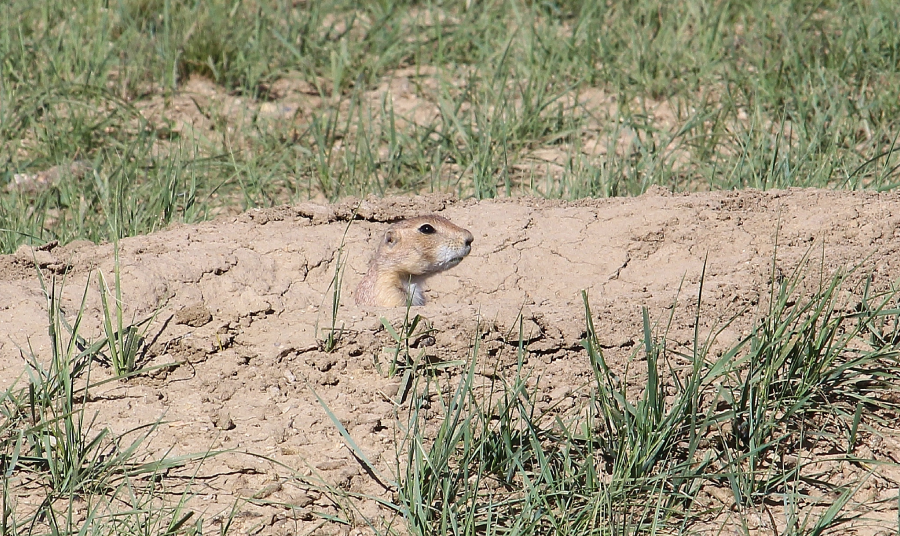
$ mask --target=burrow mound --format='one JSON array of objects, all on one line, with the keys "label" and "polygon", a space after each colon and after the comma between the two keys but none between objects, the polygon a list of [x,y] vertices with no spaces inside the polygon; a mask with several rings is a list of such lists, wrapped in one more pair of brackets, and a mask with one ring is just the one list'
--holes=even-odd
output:
[{"label": "burrow mound", "polygon": [[[635,375],[633,383],[640,386],[641,365],[635,362],[643,307],[674,345],[690,345],[696,328],[707,334],[740,314],[719,336],[717,345],[731,345],[751,326],[772,282],[806,263],[825,275],[854,267],[882,289],[900,278],[900,198],[897,194],[802,190],[675,195],[656,190],[640,197],[562,202],[531,199],[457,200],[444,196],[351,200],[335,205],[308,204],[248,211],[242,215],[120,240],[118,258],[126,319],[152,318],[146,340],[145,365],[177,364],[122,382],[112,382],[97,389],[89,405],[115,433],[162,419],[151,444],[173,456],[216,448],[236,450],[203,462],[202,508],[214,521],[228,514],[236,497],[259,497],[296,507],[293,511],[257,502],[243,504],[240,523],[260,524],[270,533],[316,526],[320,518],[301,512],[334,508],[328,497],[282,479],[285,466],[358,494],[387,498],[391,494],[353,456],[315,395],[322,398],[382,473],[391,474],[397,462],[392,425],[399,380],[384,373],[385,348],[392,343],[381,319],[399,327],[406,311],[355,307],[352,294],[387,223],[425,213],[439,213],[475,234],[473,252],[459,266],[430,280],[426,305],[415,310],[434,330],[413,345],[431,362],[472,359],[473,340],[480,340],[479,368],[485,374],[497,374],[516,366],[520,341],[528,349],[527,362],[546,407],[572,408],[592,372],[581,344],[586,328],[583,291],[588,297],[600,343],[611,366]],[[47,302],[35,265],[47,285],[56,282],[66,314],[76,314],[87,286],[82,333],[89,338],[102,333],[98,273],[111,283],[116,259],[113,244],[77,243],[23,249],[0,260],[0,387],[5,390],[24,373],[23,351],[48,357]],[[359,515],[375,519],[385,515],[374,500],[359,499]],[[343,267],[339,310],[332,316],[336,263]],[[322,347],[331,327],[339,328],[336,348],[328,353]],[[694,326],[702,281],[700,326]]]}]

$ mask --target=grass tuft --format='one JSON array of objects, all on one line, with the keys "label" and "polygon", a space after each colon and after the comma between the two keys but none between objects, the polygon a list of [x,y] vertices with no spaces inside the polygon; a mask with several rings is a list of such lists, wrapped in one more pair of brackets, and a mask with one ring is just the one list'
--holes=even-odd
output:
[{"label": "grass tuft", "polygon": [[[838,298],[849,283],[848,273],[817,283],[799,271],[772,286],[771,301],[752,333],[721,353],[710,351],[724,326],[703,339],[698,332],[690,352],[669,350],[665,333],[656,333],[648,310],[643,310],[643,342],[631,360],[647,367],[647,381],[637,389],[608,365],[597,340],[588,298],[584,294],[586,331],[583,347],[593,369],[593,381],[577,390],[580,403],[568,411],[537,403],[542,397],[534,371],[527,369],[527,344],[522,340],[517,351],[518,366],[507,373],[479,376],[479,338],[474,339],[469,363],[456,369],[408,368],[408,396],[397,403],[407,411],[399,416],[395,501],[385,505],[404,516],[411,534],[605,534],[690,533],[704,523],[746,524],[747,513],[765,508],[786,534],[818,534],[839,529],[860,516],[855,497],[871,473],[863,470],[850,481],[834,480],[821,463],[871,465],[858,448],[860,434],[873,437],[898,409],[890,396],[900,384],[897,341],[883,342],[900,320],[894,291],[877,295],[866,290],[866,299],[852,311]],[[365,459],[341,425],[336,422],[346,442]],[[405,337],[392,328],[391,335],[402,345]]]},{"label": "grass tuft", "polygon": [[[121,311],[121,292],[117,276],[115,294],[119,331],[111,334],[112,310],[104,305],[106,337],[93,344],[81,335],[88,286],[72,322],[67,321],[60,299],[65,282],[41,280],[47,299],[50,356],[38,355],[30,348],[21,349],[27,368],[23,376],[0,396],[0,470],[3,474],[2,534],[67,534],[82,533],[103,534],[144,533],[149,530],[169,534],[193,533],[197,527],[187,524],[195,514],[184,506],[191,493],[189,486],[175,490],[165,487],[165,472],[213,456],[214,452],[174,457],[152,457],[147,452],[149,440],[160,422],[144,424],[117,434],[98,421],[99,413],[90,409],[91,389],[103,383],[126,378],[135,373],[134,360],[140,342],[135,325],[122,328]],[[101,353],[104,347],[123,361],[112,379],[94,380],[91,375],[96,363],[109,362]],[[164,497],[181,493],[181,500],[174,505]],[[101,296],[109,292],[100,276]]]}]

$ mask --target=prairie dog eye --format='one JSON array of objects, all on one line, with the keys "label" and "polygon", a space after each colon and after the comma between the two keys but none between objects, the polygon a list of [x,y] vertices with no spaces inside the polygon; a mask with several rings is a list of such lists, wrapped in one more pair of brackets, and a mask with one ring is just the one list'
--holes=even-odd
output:
[{"label": "prairie dog eye", "polygon": [[422,224],[418,229],[418,231],[424,234],[434,234],[436,231],[432,225],[428,224]]}]

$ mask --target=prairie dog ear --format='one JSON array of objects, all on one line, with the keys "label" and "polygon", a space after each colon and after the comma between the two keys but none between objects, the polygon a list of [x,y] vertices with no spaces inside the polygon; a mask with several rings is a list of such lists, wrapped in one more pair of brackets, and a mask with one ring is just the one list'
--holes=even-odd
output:
[{"label": "prairie dog ear", "polygon": [[393,245],[399,240],[399,236],[392,230],[390,229],[385,232],[384,239],[384,244],[389,245]]}]

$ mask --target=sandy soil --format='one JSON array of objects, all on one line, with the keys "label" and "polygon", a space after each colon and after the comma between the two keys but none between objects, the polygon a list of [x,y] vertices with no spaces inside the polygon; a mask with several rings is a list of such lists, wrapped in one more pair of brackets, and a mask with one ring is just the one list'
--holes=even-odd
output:
[{"label": "sandy soil", "polygon": [[[460,201],[447,197],[369,199],[359,204],[358,218],[347,227],[356,202],[327,206],[311,204],[250,211],[238,216],[120,241],[121,278],[128,318],[144,318],[160,308],[148,334],[147,364],[181,363],[151,374],[97,387],[88,406],[112,432],[122,433],[141,424],[163,421],[152,437],[151,451],[176,455],[232,448],[183,474],[196,474],[191,505],[215,524],[228,515],[237,497],[257,499],[240,504],[234,528],[268,534],[349,531],[347,527],[322,522],[313,512],[339,513],[329,498],[291,478],[292,470],[354,493],[390,499],[390,492],[369,476],[350,451],[312,391],[318,393],[382,473],[391,475],[395,467],[394,404],[399,382],[374,367],[390,339],[379,321],[382,316],[398,325],[402,311],[354,307],[352,291],[364,273],[374,244],[390,220],[435,212],[474,232],[474,252],[454,269],[430,280],[429,303],[416,311],[434,324],[434,343],[424,351],[435,360],[469,359],[473,337],[482,337],[481,367],[504,374],[516,368],[517,317],[523,314],[529,365],[538,371],[548,405],[570,397],[572,408],[591,372],[580,343],[585,327],[581,290],[587,290],[601,342],[613,367],[625,371],[641,335],[641,307],[647,307],[653,320],[667,322],[677,300],[668,337],[673,344],[688,345],[693,337],[696,295],[706,262],[701,332],[707,332],[742,310],[749,310],[720,335],[719,345],[732,345],[751,324],[770,281],[777,240],[777,269],[788,274],[809,254],[827,271],[859,265],[883,288],[900,278],[900,195],[803,190],[672,195],[658,189],[640,197],[566,203],[531,199]],[[0,387],[7,390],[26,368],[19,349],[30,346],[39,357],[48,356],[47,305],[33,264],[36,260],[46,278],[68,271],[62,295],[63,309],[73,317],[89,284],[83,331],[87,337],[101,333],[97,271],[113,279],[113,245],[81,242],[0,256]],[[336,319],[346,329],[334,353],[321,351],[321,341],[331,321],[331,280],[345,230],[343,297]],[[373,499],[354,499],[354,521],[366,533],[362,518],[391,520]],[[870,482],[874,498],[890,491],[890,480]],[[96,368],[95,380],[110,372]]]}]

